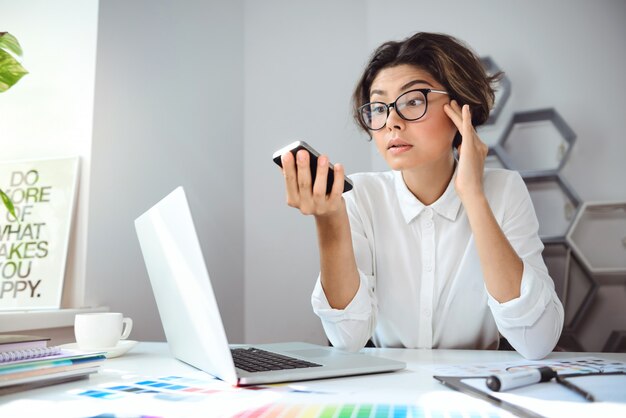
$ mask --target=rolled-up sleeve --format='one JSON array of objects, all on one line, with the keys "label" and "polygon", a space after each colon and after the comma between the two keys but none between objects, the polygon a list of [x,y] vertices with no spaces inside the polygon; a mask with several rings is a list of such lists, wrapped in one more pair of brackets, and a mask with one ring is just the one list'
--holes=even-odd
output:
[{"label": "rolled-up sleeve", "polygon": [[548,273],[542,255],[543,245],[538,235],[538,221],[527,188],[518,173],[513,173],[507,186],[507,198],[510,202],[505,213],[502,228],[509,241],[523,262],[523,272],[519,297],[504,303],[499,303],[488,293],[488,302],[499,331],[520,354],[529,359],[539,359],[544,357],[554,349],[562,331],[564,316],[563,307],[554,289],[554,284]]},{"label": "rolled-up sleeve", "polygon": [[372,332],[371,326],[372,310],[370,283],[371,279],[359,271],[360,281],[359,289],[350,303],[343,309],[334,309],[329,305],[319,277],[316,283],[311,299],[314,312],[319,316],[328,339],[335,347],[349,351],[357,351],[364,347]]}]

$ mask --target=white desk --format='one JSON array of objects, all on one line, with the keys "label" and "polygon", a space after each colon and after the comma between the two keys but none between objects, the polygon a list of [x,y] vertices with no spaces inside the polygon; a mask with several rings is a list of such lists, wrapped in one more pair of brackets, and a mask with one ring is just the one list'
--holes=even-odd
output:
[{"label": "white desk", "polygon": [[[268,412],[261,414],[262,407],[278,403],[296,405],[289,414],[288,408],[283,408],[280,417],[324,416],[318,405],[329,402],[352,403],[423,405],[428,411],[443,406],[443,416],[507,416],[506,412],[477,412],[476,403],[487,404],[451,390],[433,379],[431,365],[436,364],[464,364],[501,362],[523,360],[516,352],[494,351],[375,349],[365,349],[370,354],[406,361],[407,370],[391,373],[303,382],[260,390],[232,388],[191,367],[172,358],[165,343],[141,343],[123,357],[107,360],[102,364],[100,372],[86,379],[0,396],[0,417],[29,416],[62,417],[107,415],[112,416],[218,416],[225,410],[231,416],[235,411],[256,410],[251,416],[279,416]],[[211,394],[185,393],[182,400],[174,398],[156,401],[154,394],[141,394],[127,393],[117,398],[97,398],[81,395],[85,390],[109,387],[122,383],[132,384],[149,378],[154,379],[167,376],[182,376],[187,379],[199,379],[219,388]],[[549,358],[565,358],[594,356],[611,360],[626,361],[626,354],[602,353],[552,353]],[[415,416],[424,413],[422,408],[399,416]],[[626,405],[619,404],[619,411],[626,416]],[[345,416],[338,408],[334,416]],[[310,404],[309,414],[301,407]],[[297,393],[294,389],[308,391],[314,393]],[[371,416],[382,416],[373,412]],[[353,416],[362,416],[355,412]]]}]

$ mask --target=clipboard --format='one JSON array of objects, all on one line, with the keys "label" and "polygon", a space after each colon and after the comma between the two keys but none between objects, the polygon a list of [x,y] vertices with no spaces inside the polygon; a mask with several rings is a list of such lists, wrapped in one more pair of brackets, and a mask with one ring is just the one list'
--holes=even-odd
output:
[{"label": "clipboard", "polygon": [[[470,379],[479,379],[482,377],[472,376],[432,376],[443,384],[453,389],[477,398],[488,402],[507,411],[524,418],[545,418],[545,417],[525,408],[519,406],[505,401],[497,397],[492,395],[487,391],[483,391],[467,384],[463,382],[463,380]],[[487,379],[485,375],[482,379]]]},{"label": "clipboard", "polygon": [[[509,412],[525,418],[546,417],[540,413],[548,410],[544,405],[554,401],[561,401],[561,404],[566,403],[573,409],[584,409],[588,410],[596,405],[605,406],[609,403],[624,411],[626,417],[626,372],[599,372],[597,373],[573,374],[560,375],[562,379],[572,382],[594,395],[598,402],[589,402],[575,392],[553,380],[549,382],[539,383],[510,391],[506,392],[493,392],[489,390],[484,382],[487,376],[432,376],[443,384],[453,389],[488,402]],[[524,402],[520,402],[523,398]]]}]

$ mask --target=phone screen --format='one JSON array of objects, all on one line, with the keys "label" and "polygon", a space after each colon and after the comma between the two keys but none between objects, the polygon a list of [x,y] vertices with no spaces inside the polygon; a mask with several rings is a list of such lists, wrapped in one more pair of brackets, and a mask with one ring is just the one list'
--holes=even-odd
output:
[{"label": "phone screen", "polygon": [[[310,170],[313,181],[316,179],[317,161],[320,154],[304,141],[297,141],[275,152],[273,157],[273,161],[282,168],[281,156],[287,151],[291,151],[295,158],[296,154],[299,150],[304,149],[308,151],[310,155]],[[334,169],[332,164],[329,164],[329,170],[327,180],[326,195],[331,192],[334,179]],[[350,191],[353,187],[351,180],[345,177],[343,193]]]}]

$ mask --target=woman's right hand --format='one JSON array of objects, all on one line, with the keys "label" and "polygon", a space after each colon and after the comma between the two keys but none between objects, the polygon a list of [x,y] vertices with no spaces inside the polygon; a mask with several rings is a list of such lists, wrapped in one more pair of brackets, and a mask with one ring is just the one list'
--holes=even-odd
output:
[{"label": "woman's right hand", "polygon": [[345,175],[343,166],[339,164],[334,164],[334,181],[330,194],[326,195],[329,160],[324,154],[318,158],[316,178],[312,179],[310,167],[310,156],[307,150],[298,150],[295,160],[292,152],[287,152],[281,156],[283,171],[286,187],[288,205],[298,209],[305,215],[313,215],[317,218],[321,218],[335,214],[342,208],[342,195]]}]

